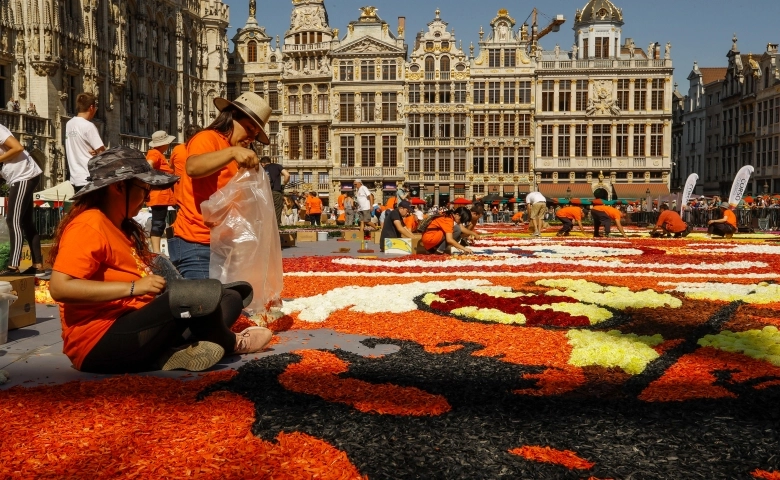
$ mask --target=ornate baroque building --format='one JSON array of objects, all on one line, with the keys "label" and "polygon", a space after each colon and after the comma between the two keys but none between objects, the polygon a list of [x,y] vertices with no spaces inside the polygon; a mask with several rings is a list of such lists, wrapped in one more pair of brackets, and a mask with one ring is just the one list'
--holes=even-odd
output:
[{"label": "ornate baroque building", "polygon": [[19,113],[0,110],[0,122],[10,128],[39,162],[44,172],[44,186],[50,186],[67,178],[63,141],[65,123],[76,113],[75,99],[80,92],[89,91],[98,96],[98,111],[95,122],[107,147],[122,144],[144,149],[152,132],[162,128],[178,137],[187,123],[207,124],[216,113],[211,99],[225,94],[228,46],[227,41],[228,7],[218,0],[61,0],[0,0],[0,99],[4,108],[9,99],[18,100],[21,109]]}]

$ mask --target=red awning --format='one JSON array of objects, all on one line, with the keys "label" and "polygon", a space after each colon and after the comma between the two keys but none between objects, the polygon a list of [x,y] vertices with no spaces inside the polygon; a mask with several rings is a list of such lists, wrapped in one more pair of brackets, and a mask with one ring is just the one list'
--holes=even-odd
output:
[{"label": "red awning", "polygon": [[670,194],[669,188],[666,184],[650,183],[634,183],[632,184],[613,184],[615,192],[617,198],[624,199],[643,199],[647,197],[647,192],[649,188],[651,198],[652,197],[665,196]]},{"label": "red awning", "polygon": [[549,183],[541,183],[538,186],[540,192],[547,198],[566,198],[567,196],[571,198],[593,198],[593,190],[591,184],[585,183],[559,183],[555,184]]}]

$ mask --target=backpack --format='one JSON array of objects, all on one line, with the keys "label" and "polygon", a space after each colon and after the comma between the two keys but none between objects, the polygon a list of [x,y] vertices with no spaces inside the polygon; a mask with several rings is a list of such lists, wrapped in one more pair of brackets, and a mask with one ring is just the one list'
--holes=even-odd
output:
[{"label": "backpack", "polygon": [[436,213],[431,215],[430,215],[422,220],[418,225],[414,233],[424,233],[432,221],[445,215],[441,213]]}]

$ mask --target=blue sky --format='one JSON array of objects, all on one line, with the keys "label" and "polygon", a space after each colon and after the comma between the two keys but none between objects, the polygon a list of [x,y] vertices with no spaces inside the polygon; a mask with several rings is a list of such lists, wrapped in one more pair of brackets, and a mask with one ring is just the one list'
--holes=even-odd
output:
[{"label": "blue sky", "polygon": [[[630,37],[644,50],[650,42],[673,43],[672,56],[675,68],[675,80],[684,94],[687,89],[687,76],[695,59],[703,67],[726,67],[726,54],[731,47],[731,38],[735,32],[739,39],[739,50],[744,53],[763,53],[767,43],[780,43],[780,30],[777,23],[780,16],[780,0],[743,0],[739,2],[720,0],[670,0],[636,1],[618,0],[614,2],[624,12],[623,38]],[[470,42],[477,43],[480,24],[486,31],[499,8],[506,8],[520,25],[530,14],[535,4],[528,2],[510,2],[503,0],[325,0],[331,26],[345,33],[347,22],[358,19],[360,6],[371,5],[377,7],[379,16],[390,24],[394,32],[398,16],[406,16],[406,42],[411,45],[417,32],[423,29],[434,17],[434,11],[439,7],[443,21],[447,21],[466,50]],[[584,7],[588,0],[554,0],[546,2],[539,2],[537,6],[542,14],[539,23],[546,24],[546,18],[562,13],[566,18],[566,22],[558,33],[551,33],[540,41],[545,49],[552,49],[557,43],[568,50],[573,42],[573,20],[576,9]],[[290,0],[257,0],[257,19],[269,35],[282,37],[289,26],[292,4]],[[248,0],[225,0],[230,7],[230,26],[227,37],[232,38],[237,28],[243,26],[248,16]]]}]

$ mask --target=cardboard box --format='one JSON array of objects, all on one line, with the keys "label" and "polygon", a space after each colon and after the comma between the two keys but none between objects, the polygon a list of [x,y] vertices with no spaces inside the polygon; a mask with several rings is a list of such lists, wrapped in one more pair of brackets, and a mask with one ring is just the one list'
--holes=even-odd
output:
[{"label": "cardboard box", "polygon": [[35,277],[30,277],[11,276],[9,277],[0,277],[0,281],[5,281],[10,283],[14,293],[19,298],[9,306],[9,330],[25,327],[36,323],[35,296]]},{"label": "cardboard box", "polygon": [[318,241],[317,235],[317,231],[297,231],[297,242],[314,242]]},{"label": "cardboard box", "polygon": [[397,254],[410,255],[414,252],[413,247],[413,240],[408,238],[386,238],[384,241],[384,253],[389,254]]},{"label": "cardboard box", "polygon": [[373,243],[378,244],[376,245],[380,244],[381,230],[376,230],[371,232],[371,235]]},{"label": "cardboard box", "polygon": [[[21,258],[20,265],[20,270],[24,270],[32,266],[32,261],[31,252],[28,244],[26,242],[22,248]],[[43,259],[43,269],[51,269],[52,267],[48,260],[49,253],[52,247],[52,244],[41,245],[41,251]]]},{"label": "cardboard box", "polygon": [[294,247],[296,244],[296,232],[280,232],[280,239],[281,247],[284,248]]},{"label": "cardboard box", "polygon": [[361,232],[356,230],[347,230],[343,232],[343,238],[348,241],[358,241],[358,242],[363,240],[363,237]]},{"label": "cardboard box", "polygon": [[421,236],[417,236],[412,239],[412,245],[413,251],[417,254],[426,254],[428,253],[423,244],[421,241]]}]

